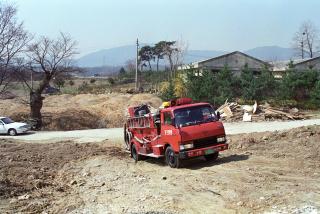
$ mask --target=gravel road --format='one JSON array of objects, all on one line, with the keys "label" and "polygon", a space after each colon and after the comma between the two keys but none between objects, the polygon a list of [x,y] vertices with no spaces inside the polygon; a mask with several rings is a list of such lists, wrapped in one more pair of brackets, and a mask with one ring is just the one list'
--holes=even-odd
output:
[{"label": "gravel road", "polygon": [[[114,142],[118,142],[122,141],[123,137],[123,128],[112,128],[110,129],[93,129],[87,130],[65,131],[45,131],[33,132],[28,134],[16,136],[13,137],[9,136],[1,135],[0,138],[12,138],[18,140],[37,142],[41,143],[41,141],[49,142],[51,141],[53,142],[61,140],[73,140],[80,143],[85,142],[99,142],[108,139]],[[227,135],[234,134],[249,133],[258,132],[273,131],[277,131],[286,130],[299,127],[311,125],[320,125],[320,119],[311,119],[309,120],[292,121],[288,121],[256,122],[246,122],[228,123],[224,123],[225,128]]]}]

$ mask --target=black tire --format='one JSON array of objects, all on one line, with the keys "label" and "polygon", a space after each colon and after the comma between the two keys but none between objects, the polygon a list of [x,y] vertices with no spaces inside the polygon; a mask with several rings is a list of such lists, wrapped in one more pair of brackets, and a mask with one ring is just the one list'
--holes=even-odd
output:
[{"label": "black tire", "polygon": [[8,132],[9,135],[12,136],[16,136],[17,135],[17,131],[14,129],[9,129]]},{"label": "black tire", "polygon": [[131,156],[135,161],[139,161],[140,160],[140,156],[137,151],[135,144],[132,144],[131,149]]},{"label": "black tire", "polygon": [[168,165],[172,168],[179,168],[180,164],[180,160],[178,155],[176,155],[171,147],[172,146],[168,146],[166,149],[165,154],[165,160]]},{"label": "black tire", "polygon": [[215,153],[208,155],[203,156],[205,157],[206,161],[214,161],[218,158],[219,154],[219,152],[215,152]]}]

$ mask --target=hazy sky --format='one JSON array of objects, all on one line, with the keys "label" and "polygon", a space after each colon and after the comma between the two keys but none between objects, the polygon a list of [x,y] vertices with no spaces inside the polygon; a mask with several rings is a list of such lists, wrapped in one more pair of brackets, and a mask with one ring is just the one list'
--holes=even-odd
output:
[{"label": "hazy sky", "polygon": [[61,31],[69,33],[78,43],[79,53],[83,54],[99,50],[123,45],[134,44],[137,36],[142,43],[152,43],[162,40],[174,40],[181,39],[189,44],[189,49],[216,50],[224,50],[228,51],[239,50],[244,50],[260,46],[276,45],[288,48],[294,33],[304,20],[312,20],[320,29],[320,0],[113,0],[7,0],[16,4],[18,8],[18,18],[24,21],[26,27],[29,31],[38,35],[55,36]]}]

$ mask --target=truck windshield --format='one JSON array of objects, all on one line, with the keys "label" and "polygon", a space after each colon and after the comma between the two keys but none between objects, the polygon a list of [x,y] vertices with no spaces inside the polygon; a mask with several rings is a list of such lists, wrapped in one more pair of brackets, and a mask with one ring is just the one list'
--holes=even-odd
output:
[{"label": "truck windshield", "polygon": [[177,127],[181,127],[199,124],[209,122],[216,121],[216,115],[214,111],[211,106],[195,106],[197,107],[192,107],[188,108],[178,109],[174,111],[175,120],[175,124]]},{"label": "truck windshield", "polygon": [[5,118],[1,119],[3,123],[7,124],[14,123],[14,121],[13,121],[9,118]]}]

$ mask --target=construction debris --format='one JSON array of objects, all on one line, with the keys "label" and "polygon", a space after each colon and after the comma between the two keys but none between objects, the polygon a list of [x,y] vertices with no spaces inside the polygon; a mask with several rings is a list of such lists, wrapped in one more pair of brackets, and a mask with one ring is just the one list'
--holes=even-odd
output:
[{"label": "construction debris", "polygon": [[245,112],[243,116],[243,121],[246,122],[251,122],[252,120],[252,115],[248,115],[250,114],[247,112]]},{"label": "construction debris", "polygon": [[247,122],[254,121],[261,121],[284,120],[298,120],[307,119],[305,115],[300,112],[297,108],[278,108],[272,107],[267,103],[263,105],[258,105],[256,101],[255,101],[254,105],[240,105],[235,102],[230,102],[226,101],[226,102],[216,110],[220,112],[221,118],[225,121],[234,122],[239,121],[243,121]]}]

